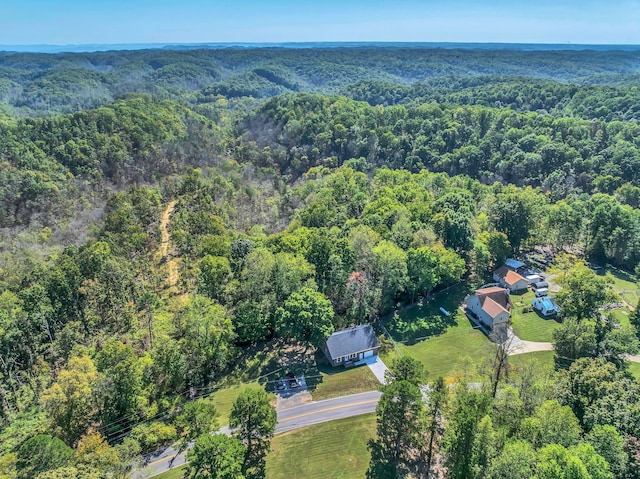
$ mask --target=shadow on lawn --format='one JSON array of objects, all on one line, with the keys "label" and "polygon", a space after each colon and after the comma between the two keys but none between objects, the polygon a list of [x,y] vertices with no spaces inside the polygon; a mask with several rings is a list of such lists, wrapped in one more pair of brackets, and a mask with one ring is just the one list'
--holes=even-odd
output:
[{"label": "shadow on lawn", "polygon": [[288,345],[278,350],[278,354],[272,356],[268,362],[262,364],[260,369],[262,375],[258,381],[269,392],[274,392],[277,380],[283,378],[289,374],[296,376],[304,375],[307,388],[312,392],[322,381],[322,373],[326,373],[332,369],[322,354],[311,347],[306,347],[299,345]]},{"label": "shadow on lawn", "polygon": [[[408,344],[413,344],[418,341],[429,337],[438,336],[445,333],[449,327],[456,326],[459,320],[467,320],[459,308],[463,301],[470,291],[465,285],[459,285],[438,295],[426,303],[421,305],[417,304],[396,315],[385,323],[394,340]],[[447,317],[440,311],[441,306],[451,314]]]},{"label": "shadow on lawn", "polygon": [[608,273],[620,280],[632,283],[636,283],[636,277],[631,273],[613,266],[608,265],[605,267],[601,267],[595,270],[596,274],[600,276],[604,276]]}]

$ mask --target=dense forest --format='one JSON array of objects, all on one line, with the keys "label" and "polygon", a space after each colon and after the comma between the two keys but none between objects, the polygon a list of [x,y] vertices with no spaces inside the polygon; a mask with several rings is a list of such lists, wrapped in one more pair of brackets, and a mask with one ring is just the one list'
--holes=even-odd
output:
[{"label": "dense forest", "polygon": [[[565,318],[554,336],[557,370],[545,377],[533,370],[511,377],[499,351],[483,373],[483,390],[469,389],[464,379],[430,384],[434,398],[423,411],[419,386],[427,381],[421,365],[399,360],[391,367],[395,380],[383,390],[369,478],[424,476],[434,461],[446,466],[450,478],[637,478],[640,462],[639,386],[624,357],[637,353],[638,309],[624,326],[601,310],[619,301],[606,281],[585,266],[586,261],[612,265],[640,277],[640,52],[384,49],[265,50],[251,49],[113,52],[57,55],[0,53],[0,479],[125,478],[139,455],[177,441],[186,444],[217,423],[195,426],[201,415],[217,415],[205,398],[210,391],[269,371],[247,367],[259,348],[278,350],[294,344],[317,347],[332,331],[367,322],[379,328],[379,319],[456,283],[479,287],[506,258],[539,248],[569,253],[563,282],[577,294],[560,296]],[[197,443],[197,448],[233,448],[238,477],[264,477],[264,450],[252,457],[241,438],[231,444]],[[404,426],[393,422],[394,413],[407,419]],[[267,401],[249,394],[247,403]],[[240,411],[230,420],[243,423]]]}]

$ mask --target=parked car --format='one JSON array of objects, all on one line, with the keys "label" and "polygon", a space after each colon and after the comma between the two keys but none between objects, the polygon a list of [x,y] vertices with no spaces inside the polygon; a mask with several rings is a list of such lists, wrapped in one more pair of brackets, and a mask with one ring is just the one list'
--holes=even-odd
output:
[{"label": "parked car", "polygon": [[300,386],[300,385],[297,379],[295,378],[291,378],[293,379],[289,379],[289,387],[292,388],[296,388]]},{"label": "parked car", "polygon": [[283,380],[277,380],[276,383],[276,390],[280,391],[286,389],[286,386]]},{"label": "parked car", "polygon": [[535,296],[538,297],[543,297],[548,295],[548,289],[546,288],[540,288],[535,290]]},{"label": "parked car", "polygon": [[532,286],[533,288],[537,290],[537,289],[548,288],[548,286],[549,286],[547,281],[539,281],[541,282],[534,283]]}]

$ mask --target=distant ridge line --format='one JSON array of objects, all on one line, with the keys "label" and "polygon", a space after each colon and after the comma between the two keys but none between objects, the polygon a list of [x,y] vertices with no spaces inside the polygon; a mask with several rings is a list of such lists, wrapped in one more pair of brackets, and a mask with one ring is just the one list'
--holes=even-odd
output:
[{"label": "distant ridge line", "polygon": [[440,49],[489,50],[537,51],[579,51],[583,50],[598,51],[622,51],[631,52],[640,51],[640,45],[598,44],[570,44],[515,43],[423,42],[272,42],[225,42],[183,43],[143,43],[50,45],[46,44],[32,45],[0,45],[0,51],[22,53],[84,53],[97,52],[153,49],[176,50],[211,49],[339,49],[348,48],[395,48]]}]

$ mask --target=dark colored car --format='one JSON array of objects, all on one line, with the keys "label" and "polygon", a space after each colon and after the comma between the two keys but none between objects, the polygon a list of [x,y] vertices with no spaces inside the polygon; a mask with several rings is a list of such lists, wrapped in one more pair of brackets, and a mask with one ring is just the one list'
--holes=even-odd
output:
[{"label": "dark colored car", "polygon": [[276,383],[276,390],[280,391],[286,389],[286,386],[283,380],[278,380]]}]

